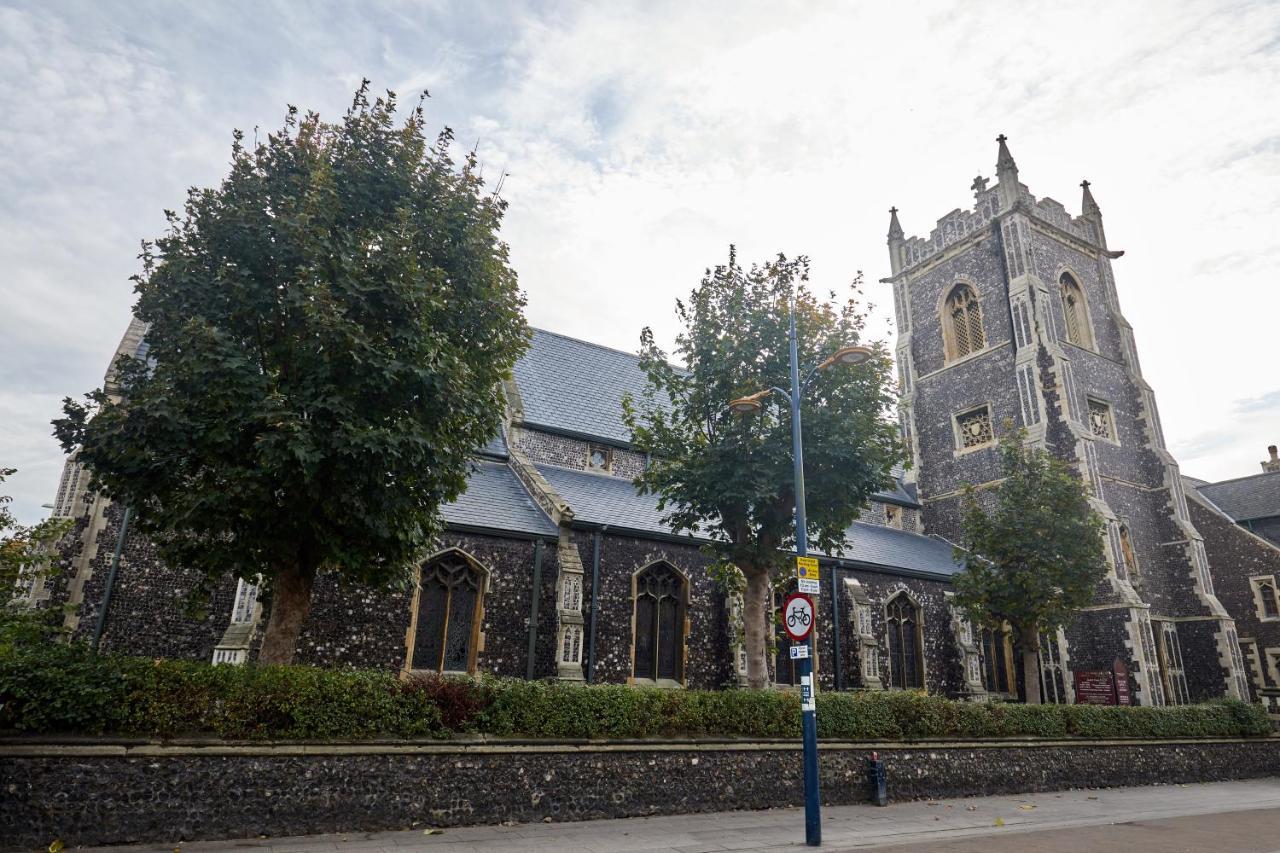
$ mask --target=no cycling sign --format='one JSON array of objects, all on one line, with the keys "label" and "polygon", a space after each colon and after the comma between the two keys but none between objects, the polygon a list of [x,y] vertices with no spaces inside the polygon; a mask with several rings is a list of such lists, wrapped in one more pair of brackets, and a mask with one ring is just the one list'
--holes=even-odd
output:
[{"label": "no cycling sign", "polygon": [[792,593],[784,601],[782,617],[784,630],[789,637],[797,643],[805,641],[813,629],[815,612],[814,603],[810,597],[801,593]]}]

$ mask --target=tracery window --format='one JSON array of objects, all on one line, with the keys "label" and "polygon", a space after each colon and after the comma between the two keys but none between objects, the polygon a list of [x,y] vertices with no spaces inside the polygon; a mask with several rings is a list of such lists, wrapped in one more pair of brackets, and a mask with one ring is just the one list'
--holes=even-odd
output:
[{"label": "tracery window", "polygon": [[485,577],[478,567],[460,553],[452,550],[433,559],[421,567],[411,666],[414,670],[445,672],[474,672]]},{"label": "tracery window", "polygon": [[1159,621],[1154,624],[1157,628],[1157,651],[1164,691],[1168,704],[1177,705],[1189,704],[1189,693],[1182,656],[1175,623],[1171,621]]},{"label": "tracery window", "polygon": [[1089,324],[1084,294],[1079,285],[1069,273],[1063,273],[1060,279],[1060,293],[1066,328],[1066,335],[1068,342],[1084,348],[1093,349],[1093,344],[1091,330]]},{"label": "tracery window", "polygon": [[947,331],[949,359],[957,359],[984,348],[986,344],[980,304],[973,288],[966,283],[959,283],[952,289],[945,302],[943,322]]},{"label": "tracery window", "polygon": [[562,644],[560,654],[560,662],[568,664],[581,663],[583,628],[577,625],[569,625],[564,628],[562,635]]},{"label": "tracery window", "polygon": [[1104,402],[1089,397],[1088,402],[1090,432],[1095,436],[1114,441],[1115,437],[1114,421],[1111,406]]},{"label": "tracery window", "polygon": [[684,579],[674,568],[664,563],[655,563],[636,576],[634,659],[633,676],[637,679],[683,681],[685,604],[686,592]]},{"label": "tracery window", "polygon": [[995,442],[989,407],[984,406],[956,416],[956,424],[958,436],[958,443],[961,449],[968,449],[980,447]]},{"label": "tracery window", "polygon": [[886,620],[890,661],[890,686],[905,689],[923,688],[923,671],[921,621],[920,610],[904,592],[891,599],[886,608]]}]

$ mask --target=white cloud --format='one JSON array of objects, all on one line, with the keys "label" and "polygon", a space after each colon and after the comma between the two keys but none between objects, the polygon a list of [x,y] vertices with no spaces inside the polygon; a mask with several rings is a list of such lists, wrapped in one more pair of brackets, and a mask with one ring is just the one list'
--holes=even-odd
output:
[{"label": "white cloud", "polygon": [[[126,322],[137,241],[159,232],[161,208],[179,205],[186,186],[214,183],[225,169],[230,128],[276,127],[286,102],[337,116],[362,75],[409,98],[431,88],[430,119],[455,127],[461,147],[478,143],[487,176],[507,170],[507,237],[536,324],[630,350],[647,323],[666,341],[674,334],[672,305],[734,241],[747,261],[782,251],[810,254],[819,286],[838,286],[864,268],[872,281],[886,273],[886,209],[897,204],[908,232],[925,235],[939,216],[972,201],[967,187],[976,172],[992,176],[996,133],[1006,132],[1031,191],[1077,209],[1080,178],[1092,179],[1112,243],[1128,252],[1115,266],[1122,304],[1135,329],[1146,375],[1157,391],[1170,444],[1199,476],[1222,478],[1253,472],[1275,417],[1237,412],[1233,403],[1267,393],[1275,358],[1273,288],[1265,258],[1275,251],[1280,201],[1280,117],[1266,93],[1280,91],[1280,5],[1195,0],[1181,3],[942,3],[887,6],[765,2],[344,5],[248,2],[154,7],[144,14],[124,2],[0,8],[0,74],[0,330],[0,391],[25,396],[0,444],[0,462],[27,469],[11,482],[28,517],[53,493],[57,453],[46,427],[53,400],[94,386]],[[889,334],[890,295],[872,283],[879,334]]]}]

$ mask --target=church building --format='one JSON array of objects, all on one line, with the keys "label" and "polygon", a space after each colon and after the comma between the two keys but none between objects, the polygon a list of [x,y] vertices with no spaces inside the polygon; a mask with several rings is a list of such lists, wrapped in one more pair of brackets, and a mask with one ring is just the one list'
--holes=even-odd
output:
[{"label": "church building", "polygon": [[[1261,700],[1280,716],[1280,549],[1246,530],[1184,479],[1164,444],[1153,393],[1141,376],[1133,333],[1120,310],[1102,216],[1085,182],[1081,216],[1028,192],[1002,136],[995,184],[975,179],[973,207],[943,216],[927,238],[906,237],[893,210],[888,243],[897,321],[901,427],[912,458],[891,489],[876,495],[848,530],[842,552],[822,555],[815,672],[823,690],[916,689],[959,698],[1017,698],[1024,691],[1008,631],[971,625],[949,603],[963,487],[998,478],[997,437],[1007,428],[1025,428],[1030,441],[1076,464],[1105,525],[1109,571],[1089,607],[1063,630],[1042,638],[1039,673],[1044,701],[1074,702],[1073,672],[1127,666],[1133,698],[1145,705],[1184,704],[1228,695]],[[332,574],[320,576],[295,658],[299,663],[601,683],[718,689],[745,681],[740,598],[709,576],[701,540],[669,530],[653,496],[638,494],[632,480],[649,461],[630,445],[620,400],[645,387],[637,356],[537,329],[505,387],[506,415],[502,433],[476,452],[465,494],[443,509],[447,532],[402,588],[379,590],[340,585]],[[163,565],[146,539],[122,529],[122,508],[87,491],[87,476],[72,456],[58,487],[54,513],[76,520],[55,576],[30,580],[24,594],[36,605],[66,607],[66,625],[79,637],[89,636],[99,617],[114,552],[121,552],[101,643],[105,650],[155,657],[182,657],[235,665],[254,659],[266,618],[254,584],[228,579],[215,586],[200,614],[183,608],[200,575],[189,567]],[[780,631],[771,677],[783,688],[798,681]],[[145,326],[134,320],[115,355],[145,353]]]}]

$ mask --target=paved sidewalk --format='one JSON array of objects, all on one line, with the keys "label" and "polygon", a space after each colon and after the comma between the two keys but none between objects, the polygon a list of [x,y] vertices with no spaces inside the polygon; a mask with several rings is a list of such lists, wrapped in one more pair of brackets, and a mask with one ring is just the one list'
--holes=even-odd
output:
[{"label": "paved sidewalk", "polygon": [[[1158,843],[1152,850],[1192,849],[1178,842],[1192,840],[1176,827],[1186,821],[1186,832],[1200,835],[1193,849],[1258,851],[1280,850],[1280,778],[1260,780],[901,803],[882,808],[865,805],[826,807],[823,812],[823,848],[830,851],[908,844],[906,850],[981,850],[985,849],[1068,850],[1145,849],[1133,828],[1146,826]],[[182,851],[226,851],[249,848],[267,853],[337,853],[344,851],[400,853],[666,853],[803,850],[803,810],[789,808],[759,812],[732,812],[580,822],[385,832],[182,844]],[[1234,828],[1241,839],[1257,838],[1257,846],[1205,843],[1230,836],[1211,831],[1215,821]],[[101,848],[122,853],[131,850],[173,850],[172,845],[130,848]],[[1024,834],[1043,833],[1044,845]],[[1227,815],[1221,819],[1185,820],[1209,815]]]}]

